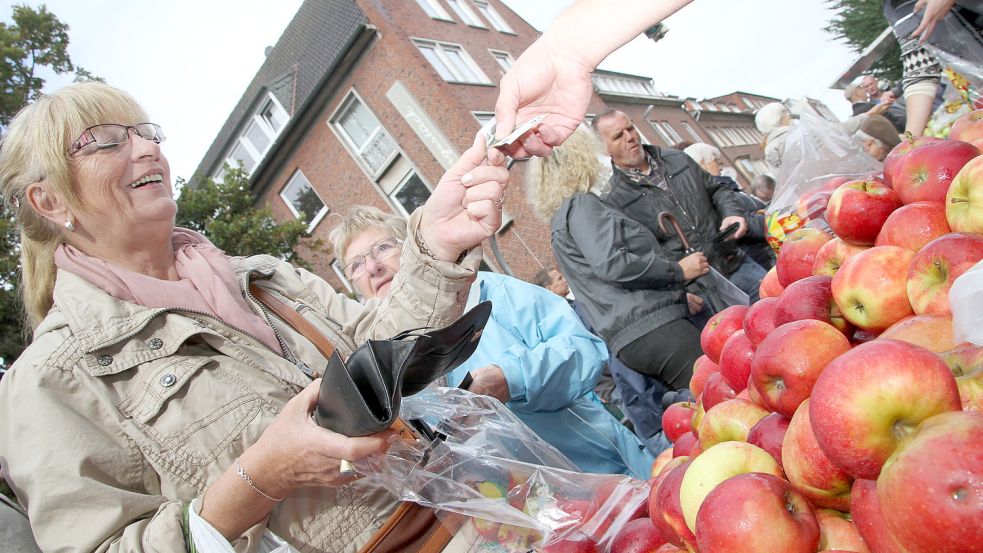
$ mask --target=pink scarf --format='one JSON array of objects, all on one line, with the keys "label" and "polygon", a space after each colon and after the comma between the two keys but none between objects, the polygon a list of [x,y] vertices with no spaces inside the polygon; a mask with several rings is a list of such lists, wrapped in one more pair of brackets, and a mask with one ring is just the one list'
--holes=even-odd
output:
[{"label": "pink scarf", "polygon": [[239,287],[234,270],[228,257],[201,234],[187,229],[176,227],[172,236],[176,270],[180,280],[174,281],[163,280],[125,269],[84,253],[64,243],[55,250],[55,263],[57,267],[78,275],[117,299],[152,308],[180,308],[208,313],[258,338],[275,351],[282,352],[275,333],[265,320],[251,311]]}]

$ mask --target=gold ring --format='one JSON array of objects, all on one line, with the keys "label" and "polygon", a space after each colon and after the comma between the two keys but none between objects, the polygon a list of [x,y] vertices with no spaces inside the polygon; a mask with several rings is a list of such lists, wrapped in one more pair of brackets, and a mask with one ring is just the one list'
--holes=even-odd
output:
[{"label": "gold ring", "polygon": [[501,207],[505,200],[505,195],[503,192],[503,195],[497,200],[493,200],[493,204],[498,207]]}]

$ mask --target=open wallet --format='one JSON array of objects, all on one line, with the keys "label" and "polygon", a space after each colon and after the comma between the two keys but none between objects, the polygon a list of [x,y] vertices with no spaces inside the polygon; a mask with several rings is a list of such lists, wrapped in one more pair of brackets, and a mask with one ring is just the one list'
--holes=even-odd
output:
[{"label": "open wallet", "polygon": [[350,437],[370,435],[390,427],[397,419],[402,397],[416,394],[466,361],[476,349],[481,335],[491,313],[492,303],[486,301],[477,305],[448,326],[435,330],[416,329],[401,333],[387,340],[370,340],[359,347],[345,360],[338,354],[330,340],[312,324],[281,300],[263,288],[251,283],[248,289],[252,296],[315,345],[328,361],[324,371],[314,416],[318,425]]}]

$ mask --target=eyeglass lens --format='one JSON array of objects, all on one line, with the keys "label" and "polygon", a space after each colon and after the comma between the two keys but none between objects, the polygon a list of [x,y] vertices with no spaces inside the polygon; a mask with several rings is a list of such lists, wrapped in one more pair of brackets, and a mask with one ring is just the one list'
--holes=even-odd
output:
[{"label": "eyeglass lens", "polygon": [[162,142],[165,138],[160,126],[152,123],[141,123],[131,126],[116,124],[104,124],[96,125],[85,130],[73,146],[73,153],[90,144],[95,143],[97,148],[113,146],[127,142],[130,128],[140,137],[158,143]]}]

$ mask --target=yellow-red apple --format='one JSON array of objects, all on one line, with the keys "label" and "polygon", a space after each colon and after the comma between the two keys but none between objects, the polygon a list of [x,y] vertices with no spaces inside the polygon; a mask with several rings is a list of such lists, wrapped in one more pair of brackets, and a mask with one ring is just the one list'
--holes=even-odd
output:
[{"label": "yellow-red apple", "polygon": [[746,441],[761,448],[767,452],[781,465],[782,463],[782,445],[791,419],[778,413],[771,413],[759,421],[749,430]]},{"label": "yellow-red apple", "polygon": [[755,353],[755,348],[742,328],[732,334],[725,343],[720,356],[720,373],[729,387],[738,393],[742,392],[747,386],[751,366]]},{"label": "yellow-red apple", "polygon": [[917,315],[903,319],[896,323],[880,334],[879,338],[886,338],[899,340],[918,345],[937,353],[948,351],[956,348],[951,317],[947,315]]},{"label": "yellow-red apple", "polygon": [[800,405],[792,418],[783,443],[782,452],[782,465],[789,481],[816,506],[848,512],[850,505],[850,496],[853,479],[845,472],[838,468],[823,452],[816,440],[812,428],[809,415],[809,399]]},{"label": "yellow-red apple", "polygon": [[890,214],[902,205],[898,194],[881,180],[875,178],[848,182],[842,185],[833,193],[826,211],[826,220],[833,232],[843,240],[856,245],[865,246],[873,245],[882,226]]},{"label": "yellow-red apple", "polygon": [[700,336],[701,347],[705,355],[713,362],[719,364],[720,354],[728,338],[735,332],[742,329],[743,320],[749,306],[741,305],[733,305],[712,316],[703,329]]},{"label": "yellow-red apple", "polygon": [[775,267],[778,280],[783,288],[798,280],[812,275],[812,269],[816,255],[821,247],[834,237],[817,228],[806,227],[794,231],[786,237],[780,249]]},{"label": "yellow-red apple", "polygon": [[745,316],[743,323],[743,329],[747,338],[751,341],[752,345],[756,348],[764,338],[778,326],[775,320],[775,311],[779,299],[775,297],[770,297],[761,299],[750,306]]},{"label": "yellow-red apple", "polygon": [[949,138],[953,140],[958,140],[972,144],[983,151],[983,109],[978,109],[962,116],[953,123],[950,131]]},{"label": "yellow-red apple", "polygon": [[974,145],[957,140],[946,140],[930,144],[910,151],[901,162],[892,180],[892,186],[897,192],[903,203],[908,204],[920,201],[943,201],[954,178],[965,165],[972,159],[979,156],[980,152]]},{"label": "yellow-red apple", "polygon": [[880,503],[877,496],[877,484],[876,480],[858,479],[854,481],[851,496],[851,515],[854,523],[865,543],[873,553],[914,553],[904,548],[898,540],[887,528],[883,520],[881,513]]},{"label": "yellow-red apple", "polygon": [[820,549],[826,551],[848,551],[858,553],[871,553],[853,522],[849,514],[831,509],[817,509],[815,513],[820,529]]},{"label": "yellow-red apple", "polygon": [[693,375],[691,379],[689,387],[694,397],[700,396],[710,375],[719,371],[719,366],[704,355],[702,355],[694,362]]},{"label": "yellow-red apple", "polygon": [[666,437],[669,441],[674,443],[683,434],[693,430],[692,424],[692,420],[695,409],[695,404],[691,402],[680,402],[670,405],[664,412],[662,418],[663,431]]},{"label": "yellow-red apple", "polygon": [[783,287],[778,279],[777,272],[777,267],[772,267],[766,274],[759,286],[759,298],[763,299],[780,295],[783,289]]},{"label": "yellow-red apple", "polygon": [[845,318],[857,327],[878,332],[882,331],[898,321],[914,313],[910,304],[906,287],[909,266],[914,252],[895,246],[880,246],[863,251],[849,259],[833,277],[832,287],[833,298]]},{"label": "yellow-red apple", "polygon": [[700,443],[701,449],[706,450],[719,443],[727,441],[746,441],[749,430],[758,422],[768,415],[768,411],[749,401],[738,399],[732,399],[718,404],[708,410],[702,420],[697,432]]},{"label": "yellow-red apple", "polygon": [[940,142],[942,139],[934,137],[923,136],[921,137],[913,137],[904,139],[889,152],[883,162],[883,174],[886,184],[893,185],[894,176],[897,172],[899,167],[905,156],[913,150],[929,144]]},{"label": "yellow-red apple", "polygon": [[916,314],[951,314],[948,298],[950,289],[954,281],[983,258],[983,236],[974,234],[950,233],[933,240],[916,253],[910,262],[906,287],[910,304]]},{"label": "yellow-red apple", "polygon": [[983,234],[983,157],[977,157],[966,164],[958,174],[951,184],[945,198],[946,215],[949,226],[954,232]]},{"label": "yellow-red apple", "polygon": [[780,326],[793,321],[810,319],[822,321],[834,327],[846,336],[852,336],[855,330],[854,326],[844,318],[832,296],[832,277],[824,275],[814,275],[795,282],[788,286],[778,300],[778,304],[775,311],[775,323]]},{"label": "yellow-red apple", "polygon": [[928,243],[937,238],[951,232],[945,213],[945,205],[941,202],[926,202],[912,203],[901,207],[889,215],[875,241],[875,246],[893,245],[917,252]]},{"label": "yellow-red apple", "polygon": [[832,277],[839,269],[845,261],[854,255],[869,248],[866,246],[859,246],[846,242],[839,238],[835,238],[822,246],[815,256],[813,268],[813,275],[824,275]]}]

